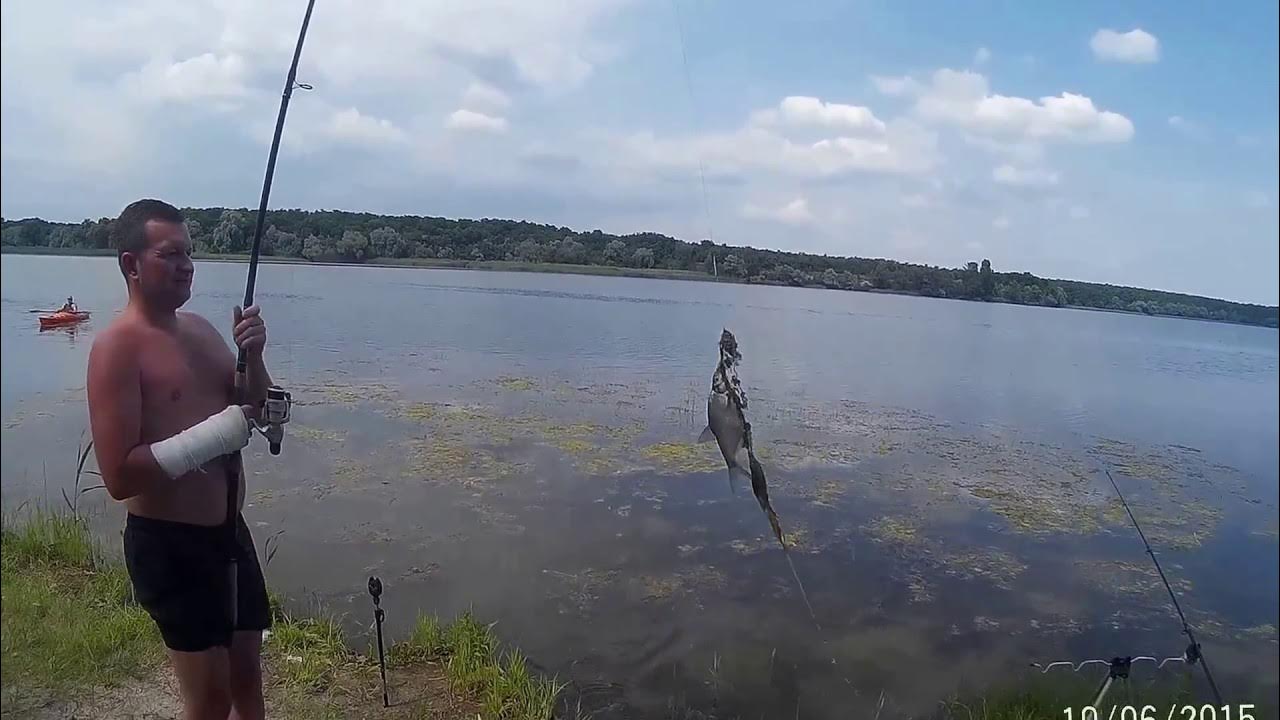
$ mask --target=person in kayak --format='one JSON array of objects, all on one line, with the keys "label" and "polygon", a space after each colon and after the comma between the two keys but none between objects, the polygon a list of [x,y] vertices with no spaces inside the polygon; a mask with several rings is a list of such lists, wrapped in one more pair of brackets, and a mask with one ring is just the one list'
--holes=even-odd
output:
[{"label": "person in kayak", "polygon": [[58,312],[63,313],[71,313],[78,312],[74,302],[72,297],[69,296],[66,301],[62,307]]},{"label": "person in kayak", "polygon": [[[193,274],[192,243],[181,211],[164,202],[143,199],[126,206],[113,226],[113,239],[128,291],[128,306],[94,341],[88,360],[87,393],[93,443],[103,481],[112,498],[126,503],[128,512],[123,541],[126,565],[137,599],[157,624],[180,688],[186,719],[235,717],[247,719],[264,717],[260,656],[263,631],[271,625],[264,578],[248,527],[239,513],[244,497],[243,472],[237,452],[248,444],[251,424],[271,382],[263,359],[267,329],[257,306],[233,310],[232,340],[248,357],[244,405],[233,404],[236,358],[216,328],[200,315],[177,311],[190,299]],[[227,504],[229,477],[236,481],[236,542],[231,546]],[[234,617],[230,607],[232,557],[236,568]]]}]

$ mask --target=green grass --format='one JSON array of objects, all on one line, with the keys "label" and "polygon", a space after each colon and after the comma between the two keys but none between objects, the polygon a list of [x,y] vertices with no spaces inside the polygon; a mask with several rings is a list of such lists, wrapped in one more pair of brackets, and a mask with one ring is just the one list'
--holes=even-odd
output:
[{"label": "green grass", "polygon": [[[2,664],[5,714],[94,687],[110,686],[157,671],[164,654],[159,636],[148,614],[133,602],[125,568],[106,559],[83,520],[68,513],[33,508],[20,518],[4,518],[1,548],[3,593]],[[477,701],[484,720],[545,720],[551,717],[560,686],[531,672],[523,656],[515,651],[502,652],[490,628],[467,614],[446,626],[427,616],[419,620],[409,638],[391,647],[389,665],[407,673],[416,665],[434,663],[444,667],[451,691]],[[273,627],[264,644],[264,655],[280,709],[289,716],[342,717],[353,702],[368,705],[377,682],[376,653],[355,653],[345,640],[338,620],[318,610],[308,615],[292,615],[283,609],[279,596],[272,595]]]},{"label": "green grass", "polygon": [[[941,720],[1063,720],[1065,708],[1072,708],[1076,718],[1080,717],[1082,709],[1092,701],[1104,676],[1104,671],[1099,669],[1090,674],[1074,674],[1065,670],[1044,676],[1034,675],[1009,686],[986,689],[979,694],[943,702],[937,717]],[[1123,682],[1114,683],[1104,701],[1097,708],[1099,718],[1107,718],[1114,705],[1117,718],[1125,706],[1151,705],[1158,708],[1184,704],[1193,698],[1185,674],[1169,671],[1166,680],[1152,687],[1142,669],[1136,669],[1131,696]]]},{"label": "green grass", "polygon": [[390,648],[389,664],[393,667],[431,661],[441,662],[453,690],[477,698],[481,707],[481,717],[490,720],[546,719],[552,716],[556,700],[563,686],[530,672],[524,657],[516,650],[502,652],[489,626],[482,624],[467,612],[445,627],[432,617],[420,616],[409,637]]},{"label": "green grass", "polygon": [[274,620],[270,634],[264,645],[264,651],[271,661],[274,674],[279,681],[286,685],[307,689],[322,689],[333,682],[337,673],[345,666],[360,664],[365,661],[347,647],[339,624],[332,617],[293,617],[280,612]]},{"label": "green grass", "polygon": [[158,633],[146,612],[132,601],[129,581],[123,567],[105,561],[81,519],[36,508],[20,521],[5,518],[0,543],[0,586],[3,597],[0,674],[7,707],[17,701],[16,688],[35,693],[58,693],[74,687],[109,686],[149,671],[162,656]]}]

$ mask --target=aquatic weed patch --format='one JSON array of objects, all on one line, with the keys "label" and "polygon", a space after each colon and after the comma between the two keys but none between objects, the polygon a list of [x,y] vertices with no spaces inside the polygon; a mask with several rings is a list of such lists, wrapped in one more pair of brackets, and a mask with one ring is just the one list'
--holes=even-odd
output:
[{"label": "aquatic weed patch", "polygon": [[714,444],[671,441],[652,444],[640,449],[640,455],[655,466],[658,471],[669,473],[706,473],[724,469],[724,461],[718,454]]},{"label": "aquatic weed patch", "polygon": [[532,378],[512,376],[504,376],[499,378],[494,382],[500,390],[508,392],[528,392],[537,389],[538,385]]},{"label": "aquatic weed patch", "polygon": [[[1018,557],[1000,548],[989,546],[977,546],[958,548],[926,532],[920,523],[910,517],[885,515],[861,527],[875,543],[890,549],[905,560],[929,566],[933,572],[967,581],[982,580],[999,589],[1009,590],[1017,578],[1027,569],[1027,565]],[[917,568],[908,567],[900,578],[907,583],[915,602],[932,598],[927,581]]]},{"label": "aquatic weed patch", "polygon": [[291,422],[288,429],[288,435],[291,440],[297,440],[306,444],[319,445],[331,445],[342,442],[346,438],[346,433],[301,425]]},{"label": "aquatic weed patch", "polygon": [[557,450],[578,472],[591,476],[606,476],[647,469],[673,474],[711,471],[723,467],[712,446],[685,442],[662,442],[638,448],[635,443],[646,428],[642,420],[626,419],[610,424],[586,421],[567,422],[531,413],[506,415],[494,408],[476,404],[411,403],[396,409],[397,416],[414,424],[423,439],[410,442],[406,474],[413,476],[431,475],[473,481],[499,481],[510,475],[511,465],[498,459],[493,449],[525,442]]},{"label": "aquatic weed patch", "polygon": [[[1131,598],[1135,600],[1146,598],[1162,607],[1166,601],[1163,585],[1153,565],[1149,562],[1127,561],[1091,558],[1075,560],[1074,570],[1080,580],[1113,596]],[[1181,595],[1192,590],[1192,582],[1186,578],[1172,577],[1170,581],[1175,591]]]},{"label": "aquatic weed patch", "polygon": [[495,482],[515,477],[520,469],[519,465],[499,459],[494,453],[484,448],[471,446],[459,440],[446,437],[429,437],[409,442],[405,452],[405,464],[402,471],[403,476],[421,480],[437,482],[456,482],[464,484]]},{"label": "aquatic weed patch", "polygon": [[700,564],[685,567],[675,572],[667,574],[641,574],[630,577],[627,582],[631,594],[644,602],[666,601],[687,596],[700,601],[702,593],[723,589],[728,583],[728,575],[722,570],[712,565]]}]

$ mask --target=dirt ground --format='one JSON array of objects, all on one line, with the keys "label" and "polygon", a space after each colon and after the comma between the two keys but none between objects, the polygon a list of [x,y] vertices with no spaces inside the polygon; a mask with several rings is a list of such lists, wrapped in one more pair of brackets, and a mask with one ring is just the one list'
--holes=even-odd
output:
[{"label": "dirt ground", "polygon": [[[396,720],[450,720],[479,717],[479,708],[475,702],[452,691],[449,687],[442,668],[433,663],[397,669],[389,674],[388,683],[391,706],[383,709],[380,684],[376,675],[367,678],[367,673],[342,673],[332,686],[323,691],[307,692],[286,689],[269,678],[265,680],[267,718],[374,718]],[[100,688],[69,698],[28,696],[15,703],[8,702],[4,717],[38,720],[178,720],[182,715],[182,707],[175,678],[166,666],[160,668],[151,676],[111,688]]]}]

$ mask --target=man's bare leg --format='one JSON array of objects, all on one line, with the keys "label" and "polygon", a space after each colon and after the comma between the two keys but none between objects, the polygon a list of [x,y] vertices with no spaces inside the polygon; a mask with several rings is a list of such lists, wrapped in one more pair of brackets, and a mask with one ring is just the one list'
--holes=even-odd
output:
[{"label": "man's bare leg", "polygon": [[184,652],[169,650],[168,655],[178,681],[184,709],[183,720],[225,720],[231,711],[232,703],[229,656],[226,648],[216,647],[201,652]]},{"label": "man's bare leg", "polygon": [[230,687],[233,711],[230,717],[234,720],[261,720],[266,716],[262,688],[261,655],[262,631],[238,631],[234,633],[229,655]]}]

